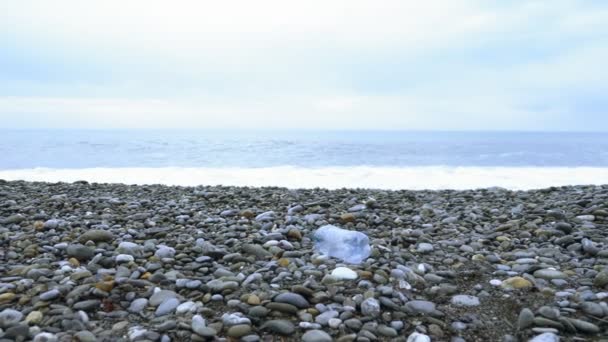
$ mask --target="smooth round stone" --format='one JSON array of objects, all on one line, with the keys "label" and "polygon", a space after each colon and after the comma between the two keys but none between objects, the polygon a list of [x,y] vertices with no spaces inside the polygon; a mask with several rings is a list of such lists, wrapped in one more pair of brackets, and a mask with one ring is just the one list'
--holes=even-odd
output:
[{"label": "smooth round stone", "polygon": [[413,333],[409,335],[406,341],[407,342],[431,342],[431,338],[427,335],[416,332],[413,332]]},{"label": "smooth round stone", "polygon": [[493,279],[489,281],[490,285],[494,286],[495,287],[501,286],[502,285],[502,281],[498,279]]},{"label": "smooth round stone", "polygon": [[138,245],[138,244],[126,241],[124,241],[119,244],[117,251],[118,253],[130,255],[136,257],[141,256],[143,253],[143,246]]},{"label": "smooth round stone", "polygon": [[274,297],[273,301],[281,303],[285,303],[290,304],[297,307],[297,308],[302,309],[310,307],[310,305],[308,301],[301,295],[296,293],[289,292],[287,293],[282,293]]},{"label": "smooth round stone", "polygon": [[66,252],[69,257],[73,257],[80,261],[88,260],[89,259],[93,258],[94,254],[94,250],[93,249],[88,247],[81,244],[72,244],[67,246]]},{"label": "smooth round stone", "polygon": [[337,267],[332,271],[331,275],[334,277],[338,280],[355,280],[358,278],[358,274],[354,271],[349,268],[345,267]]},{"label": "smooth round stone", "polygon": [[583,312],[589,315],[590,315],[602,318],[606,313],[606,312],[602,306],[600,304],[592,302],[585,302],[581,304],[581,308]]},{"label": "smooth round stone", "polygon": [[41,332],[34,336],[33,342],[57,342],[58,340],[56,336],[54,334],[46,332]]},{"label": "smooth round stone", "polygon": [[434,246],[432,244],[428,243],[419,243],[416,249],[418,253],[429,253],[433,251],[434,250]]},{"label": "smooth round stone", "polygon": [[413,311],[418,314],[429,314],[435,311],[436,306],[435,303],[428,301],[418,300],[414,300],[406,303],[405,306],[409,309]]},{"label": "smooth round stone", "polygon": [[379,325],[377,329],[378,334],[382,335],[383,336],[392,338],[398,336],[398,332],[395,329],[385,325]]},{"label": "smooth round stone", "polygon": [[332,342],[333,340],[331,336],[327,333],[321,330],[310,330],[308,331],[302,335],[302,342]]},{"label": "smooth round stone", "polygon": [[333,329],[337,329],[340,325],[342,322],[342,320],[338,318],[332,318],[328,320],[328,326]]},{"label": "smooth round stone", "polygon": [[227,332],[227,336],[232,337],[239,338],[243,336],[248,335],[252,330],[250,325],[244,324],[238,324],[240,325],[235,325],[230,327]]},{"label": "smooth round stone", "polygon": [[110,242],[114,239],[114,235],[110,232],[105,230],[93,229],[94,230],[89,230],[83,234],[79,237],[79,242],[84,243],[88,241],[99,242]]},{"label": "smooth round stone", "polygon": [[366,316],[374,317],[379,316],[381,311],[380,307],[380,303],[374,298],[368,298],[361,303],[361,313]]},{"label": "smooth round stone", "polygon": [[115,257],[116,264],[117,263],[127,263],[134,262],[135,258],[131,255],[127,254],[120,254]]},{"label": "smooth round stone", "polygon": [[18,324],[22,319],[24,315],[20,312],[16,310],[12,309],[6,309],[1,312],[0,313],[0,328],[7,328],[14,325]]},{"label": "smooth round stone", "polygon": [[134,300],[133,300],[129,306],[128,311],[132,313],[138,313],[143,312],[143,311],[146,307],[148,304],[148,299],[144,298],[138,298]]},{"label": "smooth round stone", "polygon": [[292,335],[295,331],[295,326],[290,321],[284,320],[271,320],[264,323],[261,328],[264,330],[268,330],[274,333],[281,335]]},{"label": "smooth round stone", "polygon": [[180,301],[176,298],[168,298],[160,304],[155,312],[156,317],[157,316],[161,316],[169,314],[173,312],[177,307],[180,303]]},{"label": "smooth round stone", "polygon": [[566,279],[568,276],[564,273],[563,272],[551,269],[541,269],[539,270],[538,270],[533,273],[534,277],[548,280],[557,279]]},{"label": "smooth round stone", "polygon": [[191,301],[187,301],[179,305],[178,306],[176,309],[176,314],[182,314],[190,312],[192,313],[196,311],[197,307],[196,303],[195,303]]},{"label": "smooth round stone", "polygon": [[339,312],[334,310],[330,310],[322,313],[315,317],[315,322],[324,326],[328,325],[330,319],[335,318],[339,316]]},{"label": "smooth round stone", "polygon": [[160,259],[172,258],[175,256],[176,252],[174,248],[163,245],[159,245],[157,250],[155,253],[155,256]]},{"label": "smooth round stone", "polygon": [[529,340],[529,342],[559,342],[560,340],[559,336],[555,334],[550,332],[546,332],[536,336]]},{"label": "smooth round stone", "polygon": [[83,330],[85,331],[80,331],[75,334],[74,337],[80,342],[96,342],[97,340],[96,336],[92,333],[89,331]]},{"label": "smooth round stone", "polygon": [[155,306],[155,307],[159,305],[166,300],[170,298],[177,298],[178,295],[173,291],[167,290],[160,290],[152,295],[150,298],[149,303],[151,306]]},{"label": "smooth round stone", "polygon": [[[206,323],[204,319],[201,315],[194,315],[192,318],[191,327],[193,332],[204,337],[208,337],[208,335],[207,334],[211,331],[206,330]],[[216,332],[210,336],[214,336],[218,333]]]},{"label": "smooth round stone", "polygon": [[452,298],[451,302],[453,306],[462,307],[472,307],[479,306],[480,304],[479,298],[474,296],[468,295],[457,295],[453,297]]},{"label": "smooth round stone", "polygon": [[501,284],[501,288],[502,287],[506,289],[520,289],[529,288],[533,286],[531,282],[523,277],[516,276],[504,280]]},{"label": "smooth round stone", "polygon": [[234,290],[238,288],[239,288],[239,286],[238,282],[234,281],[223,281],[218,279],[214,279],[206,283],[206,286],[213,292],[221,292],[225,290]]},{"label": "smooth round stone", "polygon": [[25,319],[26,322],[31,325],[35,325],[39,324],[42,320],[43,319],[43,315],[42,312],[38,311],[33,311],[29,313]]}]

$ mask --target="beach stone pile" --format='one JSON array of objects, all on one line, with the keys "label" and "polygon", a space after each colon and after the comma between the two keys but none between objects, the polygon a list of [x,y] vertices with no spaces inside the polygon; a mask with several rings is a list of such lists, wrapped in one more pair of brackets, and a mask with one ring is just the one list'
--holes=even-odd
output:
[{"label": "beach stone pile", "polygon": [[[510,191],[498,188],[463,191],[391,191],[347,189],[329,191],[322,189],[292,190],[282,188],[133,186],[116,184],[0,182],[0,341],[313,341],[535,341],[608,341],[608,186],[573,186],[530,191]],[[314,251],[313,231],[327,224],[365,233],[370,238],[371,256],[359,264],[349,264]]]}]

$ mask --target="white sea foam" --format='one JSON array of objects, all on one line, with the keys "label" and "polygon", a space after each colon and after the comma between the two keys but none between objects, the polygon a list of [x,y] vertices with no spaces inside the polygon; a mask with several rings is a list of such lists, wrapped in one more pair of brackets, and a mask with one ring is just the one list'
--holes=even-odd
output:
[{"label": "white sea foam", "polygon": [[40,168],[16,170],[0,170],[0,179],[57,182],[71,182],[79,180],[104,183],[147,184],[160,184],[189,186],[204,185],[263,186],[276,186],[292,188],[308,188],[319,187],[332,189],[341,188],[412,189],[469,189],[493,187],[522,190],[567,185],[608,184],[608,168],[586,167],[457,167],[430,166],[426,167],[371,167],[366,166],[309,168],[284,166],[263,168],[115,168],[59,169]]}]

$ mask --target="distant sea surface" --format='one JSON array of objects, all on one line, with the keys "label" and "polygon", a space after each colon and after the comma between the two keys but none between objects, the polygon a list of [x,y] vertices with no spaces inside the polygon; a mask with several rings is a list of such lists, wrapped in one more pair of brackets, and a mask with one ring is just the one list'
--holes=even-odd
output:
[{"label": "distant sea surface", "polygon": [[524,189],[558,185],[591,184],[608,184],[608,133],[482,132],[280,131],[212,131],[117,130],[113,131],[63,130],[0,130],[0,179],[15,180],[71,181],[80,180],[145,184],[158,183],[177,185],[234,185],[341,188],[345,187],[433,189],[448,188],[459,189],[496,186],[518,189]]}]

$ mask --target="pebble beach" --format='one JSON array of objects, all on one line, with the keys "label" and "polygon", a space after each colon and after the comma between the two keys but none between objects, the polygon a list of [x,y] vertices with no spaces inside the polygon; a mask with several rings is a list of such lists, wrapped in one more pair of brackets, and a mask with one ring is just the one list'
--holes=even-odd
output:
[{"label": "pebble beach", "polygon": [[[341,189],[334,190],[206,186],[185,187],[156,185],[0,181],[0,341],[308,341],[405,341],[410,342],[461,341],[608,341],[608,186],[569,186],[526,191],[512,191],[500,188],[432,191]],[[368,235],[371,249],[370,257],[356,265],[316,252],[312,236],[317,229],[328,224]]]}]

